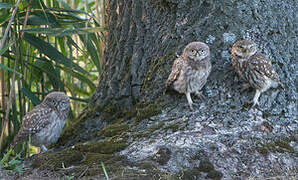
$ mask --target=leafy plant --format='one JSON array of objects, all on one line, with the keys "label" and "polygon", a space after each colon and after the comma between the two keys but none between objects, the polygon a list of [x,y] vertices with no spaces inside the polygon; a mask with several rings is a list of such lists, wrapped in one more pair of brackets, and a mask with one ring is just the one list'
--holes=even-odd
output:
[{"label": "leafy plant", "polygon": [[45,1],[37,1],[33,0],[21,1],[11,1],[5,0],[0,3],[0,36],[0,113],[0,126],[1,130],[0,143],[0,147],[1,151],[0,158],[4,156],[5,149],[7,149],[11,143],[20,126],[23,116],[35,106],[40,103],[49,92],[54,91],[64,91],[72,98],[71,105],[73,114],[69,117],[74,117],[85,107],[89,97],[92,95],[96,87],[95,83],[102,73],[101,64],[104,43],[102,34],[106,30],[103,26],[103,9],[104,0],[98,0],[94,2],[82,1],[67,1],[68,3],[59,0]]},{"label": "leafy plant", "polygon": [[21,160],[18,160],[19,156],[18,155],[15,159],[11,159],[10,161],[10,155],[11,155],[13,150],[11,149],[10,149],[1,160],[0,163],[0,170],[2,169],[16,172],[18,173],[22,173],[24,169],[24,165]]}]

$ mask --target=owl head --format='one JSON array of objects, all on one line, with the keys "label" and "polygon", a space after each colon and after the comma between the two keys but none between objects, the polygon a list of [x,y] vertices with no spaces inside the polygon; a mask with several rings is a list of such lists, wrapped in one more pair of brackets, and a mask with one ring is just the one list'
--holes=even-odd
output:
[{"label": "owl head", "polygon": [[191,42],[185,47],[182,56],[183,54],[183,56],[195,61],[199,61],[209,56],[210,55],[210,51],[208,45],[204,43],[200,42]]},{"label": "owl head", "polygon": [[232,55],[235,56],[242,58],[248,58],[254,55],[257,51],[257,46],[254,42],[246,40],[241,40],[239,41],[238,41],[233,45],[232,50]]},{"label": "owl head", "polygon": [[68,96],[63,92],[50,92],[45,98],[43,102],[45,104],[49,106],[58,110],[59,111],[68,111],[70,107],[70,100]]}]

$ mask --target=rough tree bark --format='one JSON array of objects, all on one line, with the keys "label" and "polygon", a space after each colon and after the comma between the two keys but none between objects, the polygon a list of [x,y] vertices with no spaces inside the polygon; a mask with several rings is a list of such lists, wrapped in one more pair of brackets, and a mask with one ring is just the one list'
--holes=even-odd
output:
[{"label": "rough tree bark", "polygon": [[[38,156],[32,166],[37,167],[41,164],[47,164],[44,169],[57,169],[63,161],[66,166],[80,166],[80,171],[70,170],[65,173],[82,172],[85,166],[89,168],[84,175],[88,176],[103,174],[92,169],[101,161],[105,162],[111,176],[127,179],[139,178],[144,179],[172,178],[197,179],[211,178],[216,179],[228,179],[282,175],[297,173],[297,64],[297,1],[228,0],[224,1],[192,0],[108,0],[106,6],[106,23],[108,30],[106,41],[104,73],[100,80],[99,85],[86,110],[71,127],[67,129],[57,145],[65,147],[62,151]],[[205,86],[204,93],[208,98],[205,102],[195,99],[200,105],[195,112],[190,111],[184,95],[163,95],[165,81],[169,74],[176,54],[180,54],[184,46],[191,41],[204,41],[211,47],[213,69],[208,82]],[[246,104],[254,95],[254,91],[240,92],[241,81],[231,67],[230,52],[232,44],[239,39],[250,39],[255,41],[262,52],[269,56],[286,87],[286,91],[271,90],[261,95],[259,108],[249,111]],[[59,158],[54,163],[50,158]]]}]

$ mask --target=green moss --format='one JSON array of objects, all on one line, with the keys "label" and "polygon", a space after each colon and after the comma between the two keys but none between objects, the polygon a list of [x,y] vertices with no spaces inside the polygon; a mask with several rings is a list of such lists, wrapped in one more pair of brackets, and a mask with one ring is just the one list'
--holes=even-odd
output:
[{"label": "green moss", "polygon": [[107,122],[113,122],[118,120],[124,117],[125,117],[126,113],[127,110],[125,108],[117,106],[114,102],[111,102],[102,110],[101,115],[102,119]]},{"label": "green moss", "polygon": [[40,168],[41,170],[46,169],[56,169],[62,166],[62,164],[66,167],[68,167],[74,165],[79,165],[80,163],[84,158],[83,154],[79,151],[77,151],[72,149],[68,149],[58,153],[45,153],[39,154],[37,158],[33,161],[32,167],[35,168]]},{"label": "green moss", "polygon": [[96,164],[100,162],[104,162],[114,157],[114,155],[108,154],[92,153],[86,153],[85,158],[84,156],[85,160],[82,163],[87,165]]},{"label": "green moss", "polygon": [[161,129],[164,125],[164,123],[162,122],[160,123],[159,123],[155,125],[154,125],[147,130],[151,133],[152,133],[156,131],[157,130]]},{"label": "green moss", "polygon": [[199,165],[198,170],[204,172],[211,172],[209,171],[214,170],[214,167],[212,163],[208,160],[201,160]]},{"label": "green moss", "polygon": [[149,102],[147,103],[139,103],[129,110],[122,108],[118,107],[112,103],[109,105],[103,110],[101,115],[105,121],[109,122],[113,122],[117,121],[119,123],[123,122],[134,117],[136,117],[136,121],[139,122],[144,119],[157,115],[161,113],[161,104],[159,104],[155,102]]},{"label": "green moss", "polygon": [[167,130],[171,129],[173,133],[174,132],[175,132],[179,130],[179,125],[177,124],[171,124],[167,126],[162,129]]},{"label": "green moss", "polygon": [[220,180],[223,176],[223,173],[220,172],[215,170],[211,170],[207,175],[207,179],[208,178],[216,180]]},{"label": "green moss", "polygon": [[125,112],[123,117],[119,119],[118,123],[121,123],[133,118],[134,117],[138,116],[137,115],[136,109],[134,108],[133,108],[129,111]]},{"label": "green moss", "polygon": [[200,179],[200,176],[201,172],[196,168],[193,169],[184,171],[183,171],[173,175],[169,178],[167,179],[172,180],[177,180],[177,179],[181,180],[185,180]]},{"label": "green moss", "polygon": [[[98,170],[100,170],[101,162],[104,162],[107,168],[113,169],[113,172],[119,169],[122,163],[126,162],[125,157],[113,154],[122,150],[127,147],[126,140],[124,138],[119,140],[110,138],[111,139],[101,142],[95,142],[77,145],[72,147],[56,153],[50,152],[43,153],[38,155],[34,160],[32,167],[37,168],[51,170],[61,170],[62,166],[66,167],[66,169],[69,167],[77,167],[68,171],[67,169],[67,174],[81,174],[86,168],[86,167],[90,167],[97,166],[97,173],[94,169],[90,168],[86,171],[86,175],[92,175],[99,174]],[[125,167],[123,165],[122,171]]]},{"label": "green moss", "polygon": [[265,144],[261,144],[261,147],[256,148],[256,150],[260,153],[264,155],[266,155],[270,152],[277,153],[275,152],[284,153],[286,152],[296,154],[294,155],[298,156],[298,152],[292,147],[288,144],[291,142],[291,139],[287,139],[289,138],[281,140],[273,141],[275,142]]},{"label": "green moss", "polygon": [[[171,59],[175,59],[175,52],[171,52],[173,53],[168,53],[168,54],[160,58],[156,61],[154,62],[156,63],[152,63],[151,67],[149,67],[145,77],[144,79],[144,83],[143,84],[142,89],[145,89],[149,83],[147,82],[150,81],[151,77],[152,77],[157,73],[155,73],[156,71],[161,69],[162,66],[160,65],[162,64],[166,61],[170,60]],[[164,67],[166,67],[165,65]]]},{"label": "green moss", "polygon": [[287,150],[294,153],[295,152],[294,148],[290,146],[288,141],[276,141],[275,144],[280,147],[284,149],[288,149]]},{"label": "green moss", "polygon": [[266,156],[267,156],[269,152],[268,148],[264,147],[260,147],[256,149],[257,151],[258,152],[263,155]]},{"label": "green moss", "polygon": [[102,129],[98,134],[98,136],[112,137],[116,135],[119,135],[123,133],[129,129],[129,126],[127,125],[115,124],[111,124],[113,125],[109,125]]},{"label": "green moss", "polygon": [[282,114],[275,114],[268,112],[263,112],[262,118],[263,117],[265,119],[276,116],[280,116]]},{"label": "green moss", "polygon": [[139,164],[139,168],[142,169],[149,169],[147,170],[154,169],[156,167],[151,161],[143,161]]},{"label": "green moss", "polygon": [[150,137],[152,134],[153,133],[158,130],[163,128],[164,124],[162,121],[161,123],[159,123],[150,127],[147,129],[143,131],[139,132],[133,136],[136,138]]},{"label": "green moss", "polygon": [[286,140],[280,140],[276,141],[273,143],[266,144],[265,147],[266,145],[268,149],[273,152],[278,152],[282,153],[286,152],[295,153],[297,156],[297,152],[295,152],[294,148],[293,148],[290,146],[288,141]]},{"label": "green moss", "polygon": [[136,121],[137,125],[141,120],[147,119],[153,116],[155,116],[161,113],[162,111],[161,105],[154,103],[148,103],[140,105],[139,105],[135,108],[136,110]]},{"label": "green moss", "polygon": [[[141,104],[136,105],[129,111],[123,108],[119,108],[112,102],[104,108],[101,113],[102,119],[113,124],[109,125],[104,128],[98,133],[94,133],[93,136],[100,136],[111,137],[119,135],[126,132],[130,129],[128,125],[123,125],[121,123],[133,118],[134,116],[136,120],[135,123],[136,126],[141,120],[157,115],[161,113],[161,105],[155,102],[152,102]],[[84,129],[83,127],[86,120],[91,117],[86,116],[86,114],[91,113],[86,111],[77,119],[66,128],[62,134],[61,138],[59,138],[58,142],[50,147],[50,148],[54,147],[58,147],[63,145],[70,141],[75,139],[79,133],[78,130]],[[108,147],[112,146],[111,150],[117,149],[122,147],[126,147],[126,143],[125,142],[115,145],[108,145]],[[151,127],[150,132],[153,132],[158,129],[162,127],[163,123],[154,127]]]},{"label": "green moss", "polygon": [[134,138],[145,138],[150,136],[151,134],[148,132],[140,132],[136,134],[135,133]]},{"label": "green moss", "polygon": [[85,144],[83,145],[79,145],[74,148],[77,150],[83,152],[89,152],[105,154],[112,154],[116,152],[118,152],[126,148],[127,146],[127,145],[125,141],[126,140],[118,141],[109,140],[109,141],[98,142]]},{"label": "green moss", "polygon": [[[103,162],[108,173],[110,178],[115,179],[149,179],[153,177],[161,177],[161,179],[165,179],[166,173],[159,170],[153,164],[147,163],[143,163],[143,165],[140,165],[140,169],[131,169],[126,167],[129,163],[125,157],[113,154],[105,154],[90,152],[86,152],[80,151],[84,149],[79,149],[75,148],[69,148],[58,153],[52,152],[48,152],[40,154],[35,157],[33,161],[32,167],[42,170],[56,171],[65,175],[70,175],[76,178],[81,179],[82,174],[85,177],[91,176],[95,176],[101,179],[105,179],[101,164]],[[145,172],[143,168],[147,170]]]},{"label": "green moss", "polygon": [[[122,156],[115,155],[109,154],[104,154],[88,152],[82,152],[78,150],[70,148],[58,153],[47,153],[39,154],[34,160],[32,166],[34,168],[38,168],[41,170],[53,170],[61,172],[65,171],[63,174],[78,176],[84,171],[88,169],[84,175],[96,175],[101,174],[101,162],[103,162],[108,170],[113,170],[114,173],[119,169],[124,169],[121,163],[126,162],[126,158]],[[93,167],[97,167],[95,172]]]}]

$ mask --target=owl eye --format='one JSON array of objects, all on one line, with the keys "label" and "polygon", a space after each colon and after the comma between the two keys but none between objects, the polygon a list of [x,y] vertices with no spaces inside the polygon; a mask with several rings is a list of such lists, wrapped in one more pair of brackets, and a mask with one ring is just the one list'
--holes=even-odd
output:
[{"label": "owl eye", "polygon": [[191,52],[194,56],[196,54],[196,50],[192,49]]},{"label": "owl eye", "polygon": [[60,105],[64,107],[67,107],[69,103],[67,102],[69,101],[62,101]]}]

